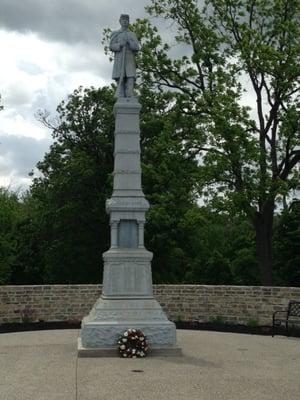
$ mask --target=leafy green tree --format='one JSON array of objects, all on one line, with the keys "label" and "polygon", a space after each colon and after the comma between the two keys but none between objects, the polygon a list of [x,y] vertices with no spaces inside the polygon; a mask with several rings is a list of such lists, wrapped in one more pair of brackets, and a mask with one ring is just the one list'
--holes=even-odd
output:
[{"label": "leafy green tree", "polygon": [[22,196],[20,202],[22,213],[16,224],[16,228],[13,239],[16,243],[15,259],[11,269],[11,273],[10,284],[39,284],[48,283],[45,279],[44,272],[45,267],[44,255],[46,247],[45,244],[47,242],[49,229],[47,226],[44,215],[47,214],[44,203],[40,202],[32,196],[29,191]]},{"label": "leafy green tree", "polygon": [[258,273],[258,266],[255,256],[255,243],[253,231],[247,220],[244,218],[233,217],[228,214],[215,212],[208,207],[195,207],[189,209],[185,219],[183,229],[187,232],[186,237],[193,238],[189,241],[188,262],[189,267],[185,272],[184,281],[190,283],[223,284],[243,285],[250,284],[259,284]]},{"label": "leafy green tree", "polygon": [[283,211],[281,216],[279,216],[279,220],[275,234],[275,245],[274,243],[275,251],[275,282],[280,285],[291,286],[300,286],[300,201],[294,200],[291,204],[289,208]]},{"label": "leafy green tree", "polygon": [[194,188],[197,182],[198,172],[197,162],[186,156],[185,148],[178,133],[181,128],[181,121],[176,113],[169,110],[169,104],[172,98],[171,94],[150,92],[147,88],[141,88],[140,99],[142,104],[141,121],[142,169],[142,179],[144,192],[151,205],[147,215],[147,222],[145,228],[145,239],[146,247],[153,252],[153,259],[152,266],[154,282],[169,283],[177,283],[182,281],[187,264],[188,242],[192,241],[192,237],[187,236],[189,231],[184,223],[188,210],[195,204],[196,200]]},{"label": "leafy green tree", "polygon": [[[100,282],[102,267],[102,253],[109,248],[109,222],[105,210],[105,200],[111,196],[113,164],[113,134],[114,128],[113,105],[115,101],[112,88],[93,89],[84,89],[80,88],[58,107],[58,119],[54,124],[47,113],[41,113],[38,118],[52,130],[55,141],[50,150],[38,165],[41,176],[35,178],[28,199],[28,217],[20,228],[23,234],[19,241],[21,248],[15,273],[15,279],[41,279],[46,283],[59,283]],[[171,96],[152,92],[140,87],[142,108],[141,115],[141,135],[143,182],[144,191],[152,206],[147,219],[146,230],[146,246],[154,252],[153,269],[154,281],[177,282],[181,279],[185,237],[180,225],[186,211],[194,201],[193,190],[197,173],[197,164],[194,160],[187,158],[181,140],[172,129],[177,118],[176,113],[167,113]],[[36,263],[29,259],[34,252]],[[39,236],[40,242],[35,241]]]},{"label": "leafy green tree", "polygon": [[43,270],[44,281],[52,283],[65,283],[96,282],[101,279],[102,252],[108,247],[109,234],[108,227],[108,220],[105,210],[105,201],[109,196],[111,189],[111,174],[113,166],[113,114],[112,110],[113,102],[112,89],[106,88],[97,90],[79,88],[66,101],[61,103],[58,108],[58,119],[54,125],[47,114],[40,114],[39,118],[53,130],[54,143],[44,158],[37,166],[42,176],[35,178],[31,190],[31,195],[38,208],[37,220],[41,229],[39,233],[42,241],[39,253],[43,258],[44,265]]},{"label": "leafy green tree", "polygon": [[13,193],[6,189],[0,187],[0,284],[4,284],[10,281],[12,267],[15,261],[16,255],[16,242],[15,238],[16,228],[17,222],[20,216],[20,207],[17,196]]},{"label": "leafy green tree", "polygon": [[[257,257],[261,273],[261,282],[266,285],[272,284],[272,243],[274,212],[277,199],[299,186],[300,135],[299,131],[300,109],[299,105],[300,53],[299,0],[259,0],[241,0],[237,1],[221,0],[208,0],[202,10],[197,0],[152,0],[147,10],[151,16],[165,20],[176,33],[172,44],[164,43],[157,30],[148,20],[140,20],[133,26],[143,43],[138,62],[141,80],[152,89],[171,90],[174,96],[170,105],[186,123],[182,123],[179,132],[185,144],[187,156],[201,159],[199,178],[199,193],[206,196],[216,209],[246,216],[255,230]],[[253,110],[245,104],[250,97],[256,104]],[[182,129],[186,125],[191,129]]]}]

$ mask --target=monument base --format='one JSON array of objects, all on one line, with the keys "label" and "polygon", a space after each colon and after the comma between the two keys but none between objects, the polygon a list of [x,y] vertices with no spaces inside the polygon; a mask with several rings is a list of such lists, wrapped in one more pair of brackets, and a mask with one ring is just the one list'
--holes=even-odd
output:
[{"label": "monument base", "polygon": [[148,339],[151,349],[171,349],[176,348],[176,328],[174,323],[168,320],[159,303],[153,297],[129,298],[131,297],[121,298],[109,298],[101,296],[95,304],[89,315],[83,319],[81,330],[81,344],[84,349],[103,349],[104,354],[107,348],[117,348],[117,341],[119,337],[126,330],[132,328],[139,329],[145,334]]},{"label": "monument base", "polygon": [[128,329],[140,329],[147,338],[151,349],[176,349],[176,328],[174,323],[169,321],[161,306],[153,296],[151,273],[151,265],[152,253],[143,248],[124,249],[120,248],[116,249],[111,248],[104,255],[104,274],[102,295],[94,305],[88,316],[83,319],[81,329],[81,346],[85,349],[93,349],[93,352],[107,354],[108,349],[116,349],[118,338]]},{"label": "monument base", "polygon": [[[93,358],[100,357],[120,357],[116,346],[112,347],[88,348],[83,347],[82,342],[80,336],[78,339],[78,357],[82,358],[95,357]],[[151,347],[147,356],[153,357],[154,356],[162,357],[167,356],[177,357],[182,355],[182,349],[176,346],[171,347],[166,347],[162,348],[156,347]]]}]

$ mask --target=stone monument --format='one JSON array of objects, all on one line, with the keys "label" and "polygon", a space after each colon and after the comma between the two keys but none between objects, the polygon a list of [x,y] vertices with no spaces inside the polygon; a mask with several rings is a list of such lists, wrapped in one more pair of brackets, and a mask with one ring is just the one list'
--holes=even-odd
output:
[{"label": "stone monument", "polygon": [[78,347],[79,356],[93,356],[116,355],[117,339],[126,329],[132,328],[141,329],[148,338],[152,354],[177,354],[181,351],[176,346],[176,329],[174,324],[168,320],[160,305],[153,297],[151,264],[152,254],[144,248],[144,235],[145,213],[149,208],[149,204],[143,193],[141,183],[139,115],[141,107],[137,99],[134,95],[134,84],[136,75],[135,66],[135,54],[139,49],[139,43],[135,34],[128,29],[129,21],[129,15],[121,15],[120,19],[121,29],[111,34],[110,48],[115,54],[113,77],[117,82],[116,101],[114,108],[115,121],[114,176],[112,197],[106,201],[106,209],[110,216],[111,238],[111,248],[103,254],[104,264],[103,287],[101,296],[93,307],[89,315],[83,319]]}]

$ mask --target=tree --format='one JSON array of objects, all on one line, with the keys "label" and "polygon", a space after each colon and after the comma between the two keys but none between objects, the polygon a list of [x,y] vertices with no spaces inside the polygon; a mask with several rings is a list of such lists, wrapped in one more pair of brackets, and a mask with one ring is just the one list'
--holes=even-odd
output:
[{"label": "tree", "polygon": [[20,208],[17,196],[13,193],[6,189],[0,187],[0,284],[4,284],[9,282],[11,275],[11,270],[16,258],[16,244],[15,235],[17,222],[19,218],[20,214]]},{"label": "tree", "polygon": [[300,286],[300,201],[294,200],[287,210],[283,210],[282,215],[279,216],[275,232],[275,238],[274,242],[275,252],[275,279],[277,284],[289,286]]},{"label": "tree", "polygon": [[[52,122],[48,114],[44,112],[39,114],[39,119],[53,131],[54,143],[42,161],[37,164],[41,176],[35,178],[27,202],[32,206],[28,210],[28,217],[20,228],[22,234],[19,242],[21,249],[14,275],[15,279],[42,279],[44,283],[64,283],[97,282],[101,279],[102,253],[109,248],[109,221],[105,209],[105,200],[110,197],[112,188],[113,156],[113,135],[114,129],[113,106],[114,102],[113,89],[108,87],[100,89],[78,89],[64,102],[58,108],[57,122]],[[146,246],[154,252],[153,269],[154,280],[164,282],[178,282],[182,277],[182,256],[178,257],[184,253],[184,231],[179,228],[186,212],[194,200],[193,192],[197,171],[197,162],[186,157],[182,142],[170,128],[179,123],[176,113],[168,112],[170,95],[151,92],[141,87],[141,135],[143,182],[144,191],[151,204],[146,226]],[[32,262],[31,253],[35,253],[36,262]],[[36,237],[40,237],[40,243],[36,242]]]},{"label": "tree", "polygon": [[[207,197],[215,208],[245,215],[255,229],[257,257],[261,273],[261,282],[266,285],[272,285],[272,243],[274,212],[278,198],[299,187],[300,135],[299,131],[300,111],[299,91],[300,71],[300,0],[249,0],[209,0],[202,10],[197,0],[152,0],[147,10],[152,17],[164,18],[177,31],[173,41],[180,48],[180,52],[169,44],[164,43],[157,30],[148,20],[138,20],[134,27],[143,44],[138,61],[141,79],[151,88],[161,90],[172,90],[174,100],[170,105],[186,123],[190,129],[183,130],[184,122],[178,132],[185,144],[187,156],[201,159],[199,178],[199,194]],[[245,105],[245,94],[255,99],[256,105],[254,110]]]},{"label": "tree", "polygon": [[141,148],[143,192],[150,203],[150,209],[147,214],[147,219],[145,227],[145,239],[146,247],[153,252],[152,272],[154,282],[165,283],[177,283],[183,281],[185,272],[189,268],[187,257],[192,239],[189,234],[190,230],[184,222],[190,208],[196,204],[195,189],[198,171],[197,162],[186,156],[185,149],[180,137],[175,131],[180,128],[182,122],[177,113],[168,108],[173,95],[165,93],[156,93],[140,86],[140,100],[142,105],[141,116]]},{"label": "tree", "polygon": [[40,227],[41,245],[40,255],[43,259],[43,278],[45,282],[56,283],[91,283],[101,280],[102,252],[108,248],[109,232],[108,218],[105,211],[105,201],[109,197],[111,189],[111,174],[113,166],[113,92],[109,87],[97,90],[79,88],[58,106],[58,118],[56,123],[51,122],[47,113],[38,115],[53,131],[53,137],[55,141],[42,161],[37,166],[41,176],[35,178],[31,190],[31,195],[38,211],[36,215]]},{"label": "tree", "polygon": [[45,236],[47,229],[43,216],[44,211],[43,206],[35,199],[33,197],[30,192],[28,192],[23,194],[22,198],[19,200],[19,204],[21,213],[20,217],[15,222],[16,225],[12,239],[15,244],[15,254],[14,261],[11,266],[11,275],[9,283],[12,284],[39,284],[46,283],[44,277],[44,264]]},{"label": "tree", "polygon": [[201,207],[195,206],[190,208],[186,216],[183,227],[185,234],[189,239],[187,255],[189,268],[185,272],[184,281],[188,283],[216,284],[251,285],[259,284],[258,273],[258,266],[255,257],[255,243],[254,236],[248,221],[242,217],[233,217],[228,214],[215,212],[208,207]]}]

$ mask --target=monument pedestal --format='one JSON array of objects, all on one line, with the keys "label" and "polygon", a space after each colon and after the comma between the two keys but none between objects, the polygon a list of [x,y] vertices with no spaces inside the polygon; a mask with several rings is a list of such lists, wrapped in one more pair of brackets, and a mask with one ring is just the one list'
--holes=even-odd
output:
[{"label": "monument pedestal", "polygon": [[114,110],[116,120],[115,133],[114,182],[112,198],[107,200],[106,207],[110,216],[111,234],[111,248],[103,254],[104,262],[103,289],[102,295],[95,304],[88,316],[83,319],[81,333],[78,346],[79,356],[106,356],[117,355],[117,339],[126,330],[130,328],[140,329],[147,336],[152,355],[177,355],[181,352],[176,346],[176,331],[175,324],[169,321],[158,302],[153,297],[151,266],[152,254],[144,248],[144,233],[145,213],[150,206],[142,191],[141,182],[140,156],[139,113],[141,107],[136,98],[122,98],[117,101]]}]

